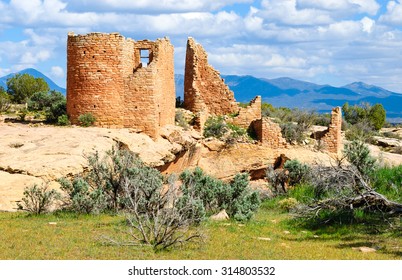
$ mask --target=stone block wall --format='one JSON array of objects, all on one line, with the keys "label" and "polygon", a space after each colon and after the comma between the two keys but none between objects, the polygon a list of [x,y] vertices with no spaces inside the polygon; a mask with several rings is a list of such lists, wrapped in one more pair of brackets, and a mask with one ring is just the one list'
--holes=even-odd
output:
[{"label": "stone block wall", "polygon": [[[174,76],[173,53],[173,46],[165,39],[158,40],[154,43],[146,40],[136,42],[134,46],[134,52],[137,58],[134,70],[126,79],[126,89],[124,94],[125,106],[125,118],[124,127],[133,127],[143,131],[155,138],[159,133],[159,128],[168,124],[174,124],[175,112],[175,91]],[[150,63],[146,66],[141,64],[139,59],[140,51],[145,49],[149,50],[150,58]]]},{"label": "stone block wall", "polygon": [[[92,33],[85,35],[75,35],[69,32],[67,44],[67,112],[72,123],[77,125],[80,114],[91,113],[96,117],[96,126],[116,128],[128,127],[141,130],[152,137],[158,137],[159,127],[168,124],[174,124],[175,110],[175,96],[173,48],[168,39],[159,39],[154,42],[145,40],[136,42],[130,39],[126,39],[118,33],[107,34],[99,33]],[[147,58],[141,58],[141,53],[144,49],[147,54]],[[141,60],[147,60],[147,63],[141,63]]]},{"label": "stone block wall", "polygon": [[284,148],[288,147],[288,145],[286,141],[283,137],[281,131],[281,129],[279,125],[268,118],[262,118],[253,122],[253,127],[258,139],[262,144],[270,146],[272,148]]},{"label": "stone block wall", "polygon": [[332,153],[339,154],[342,152],[342,147],[343,145],[341,132],[342,122],[342,112],[340,107],[337,107],[332,110],[331,115],[331,122],[327,131],[324,136],[320,139],[322,142],[324,146],[327,151]]},{"label": "stone block wall", "polygon": [[253,122],[253,121],[258,120],[262,118],[261,107],[261,96],[256,96],[250,103],[246,108],[239,107],[239,111],[237,116],[233,118],[233,124],[237,125],[243,128],[248,129]]},{"label": "stone block wall", "polygon": [[207,108],[209,113],[213,115],[227,115],[233,113],[237,113],[239,109],[234,97],[234,94],[225,83],[221,77],[219,72],[212,67],[208,62],[207,54],[201,45],[196,43],[193,38],[189,38],[187,42],[187,47],[185,69],[184,98],[184,104],[185,108],[195,113],[197,113]]}]

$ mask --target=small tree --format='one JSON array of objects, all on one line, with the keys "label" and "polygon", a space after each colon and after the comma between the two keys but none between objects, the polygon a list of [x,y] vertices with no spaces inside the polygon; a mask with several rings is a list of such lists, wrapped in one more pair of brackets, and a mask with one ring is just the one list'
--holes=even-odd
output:
[{"label": "small tree", "polygon": [[23,103],[27,101],[34,93],[39,92],[49,92],[49,86],[43,78],[36,78],[26,73],[27,74],[17,74],[7,80],[7,90],[8,94],[12,97],[12,101],[16,103]]},{"label": "small tree", "polygon": [[371,127],[372,127],[376,130],[380,129],[384,126],[386,118],[386,112],[382,104],[377,103],[373,107],[368,103],[363,103],[356,105],[351,106],[346,102],[342,107],[343,114],[346,121],[351,124],[354,125],[358,123],[365,122],[369,123]]},{"label": "small tree", "polygon": [[53,105],[64,101],[65,103],[66,99],[65,96],[61,93],[57,91],[51,90],[50,92],[46,91],[42,91],[34,93],[28,100],[28,110],[33,111],[38,111],[45,110]]},{"label": "small tree", "polygon": [[368,116],[368,118],[370,122],[376,130],[380,130],[384,125],[386,121],[386,112],[382,104],[375,104],[372,108],[371,106]]}]

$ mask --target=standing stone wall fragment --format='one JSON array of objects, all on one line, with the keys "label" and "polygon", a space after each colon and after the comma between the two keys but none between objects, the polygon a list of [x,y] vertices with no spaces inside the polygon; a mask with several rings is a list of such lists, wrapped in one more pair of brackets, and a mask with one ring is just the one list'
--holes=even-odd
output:
[{"label": "standing stone wall fragment", "polygon": [[90,113],[96,117],[95,126],[115,128],[133,128],[144,132],[154,138],[158,136],[160,127],[169,124],[174,124],[175,108],[174,59],[173,60],[174,49],[169,40],[165,38],[154,41],[136,41],[128,39],[117,33],[106,34],[102,33],[92,33],[85,35],[77,35],[69,33],[67,43],[67,112],[72,123],[78,125],[78,117],[83,114]]}]

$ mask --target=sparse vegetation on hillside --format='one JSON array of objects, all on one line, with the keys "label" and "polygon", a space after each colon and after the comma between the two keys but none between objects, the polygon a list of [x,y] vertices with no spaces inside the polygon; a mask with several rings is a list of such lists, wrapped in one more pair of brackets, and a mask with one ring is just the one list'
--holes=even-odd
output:
[{"label": "sparse vegetation on hillside", "polygon": [[297,109],[293,109],[282,107],[275,108],[271,104],[267,103],[262,103],[262,116],[273,118],[280,125],[283,136],[289,144],[300,144],[310,136],[306,134],[312,125],[327,125],[330,121],[330,116],[328,119],[328,114],[324,115],[320,115],[313,111],[306,111]]}]

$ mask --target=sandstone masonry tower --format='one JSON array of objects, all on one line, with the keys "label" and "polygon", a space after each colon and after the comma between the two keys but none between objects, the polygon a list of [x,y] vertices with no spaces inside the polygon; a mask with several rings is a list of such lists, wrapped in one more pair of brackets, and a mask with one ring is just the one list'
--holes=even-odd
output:
[{"label": "sandstone masonry tower", "polygon": [[342,111],[340,107],[336,107],[332,110],[331,117],[331,122],[325,134],[321,139],[323,142],[327,151],[337,154],[341,153],[343,144],[342,139],[341,131],[342,125]]},{"label": "sandstone masonry tower", "polygon": [[85,35],[75,35],[69,32],[67,44],[67,112],[72,123],[78,123],[78,118],[81,114],[90,113],[96,117],[95,126],[115,128],[134,128],[142,131],[154,138],[158,136],[160,127],[169,124],[174,124],[175,110],[174,53],[173,47],[168,39],[159,39],[154,42],[146,40],[138,41],[127,39],[117,33],[108,34],[98,33],[92,33]]}]

